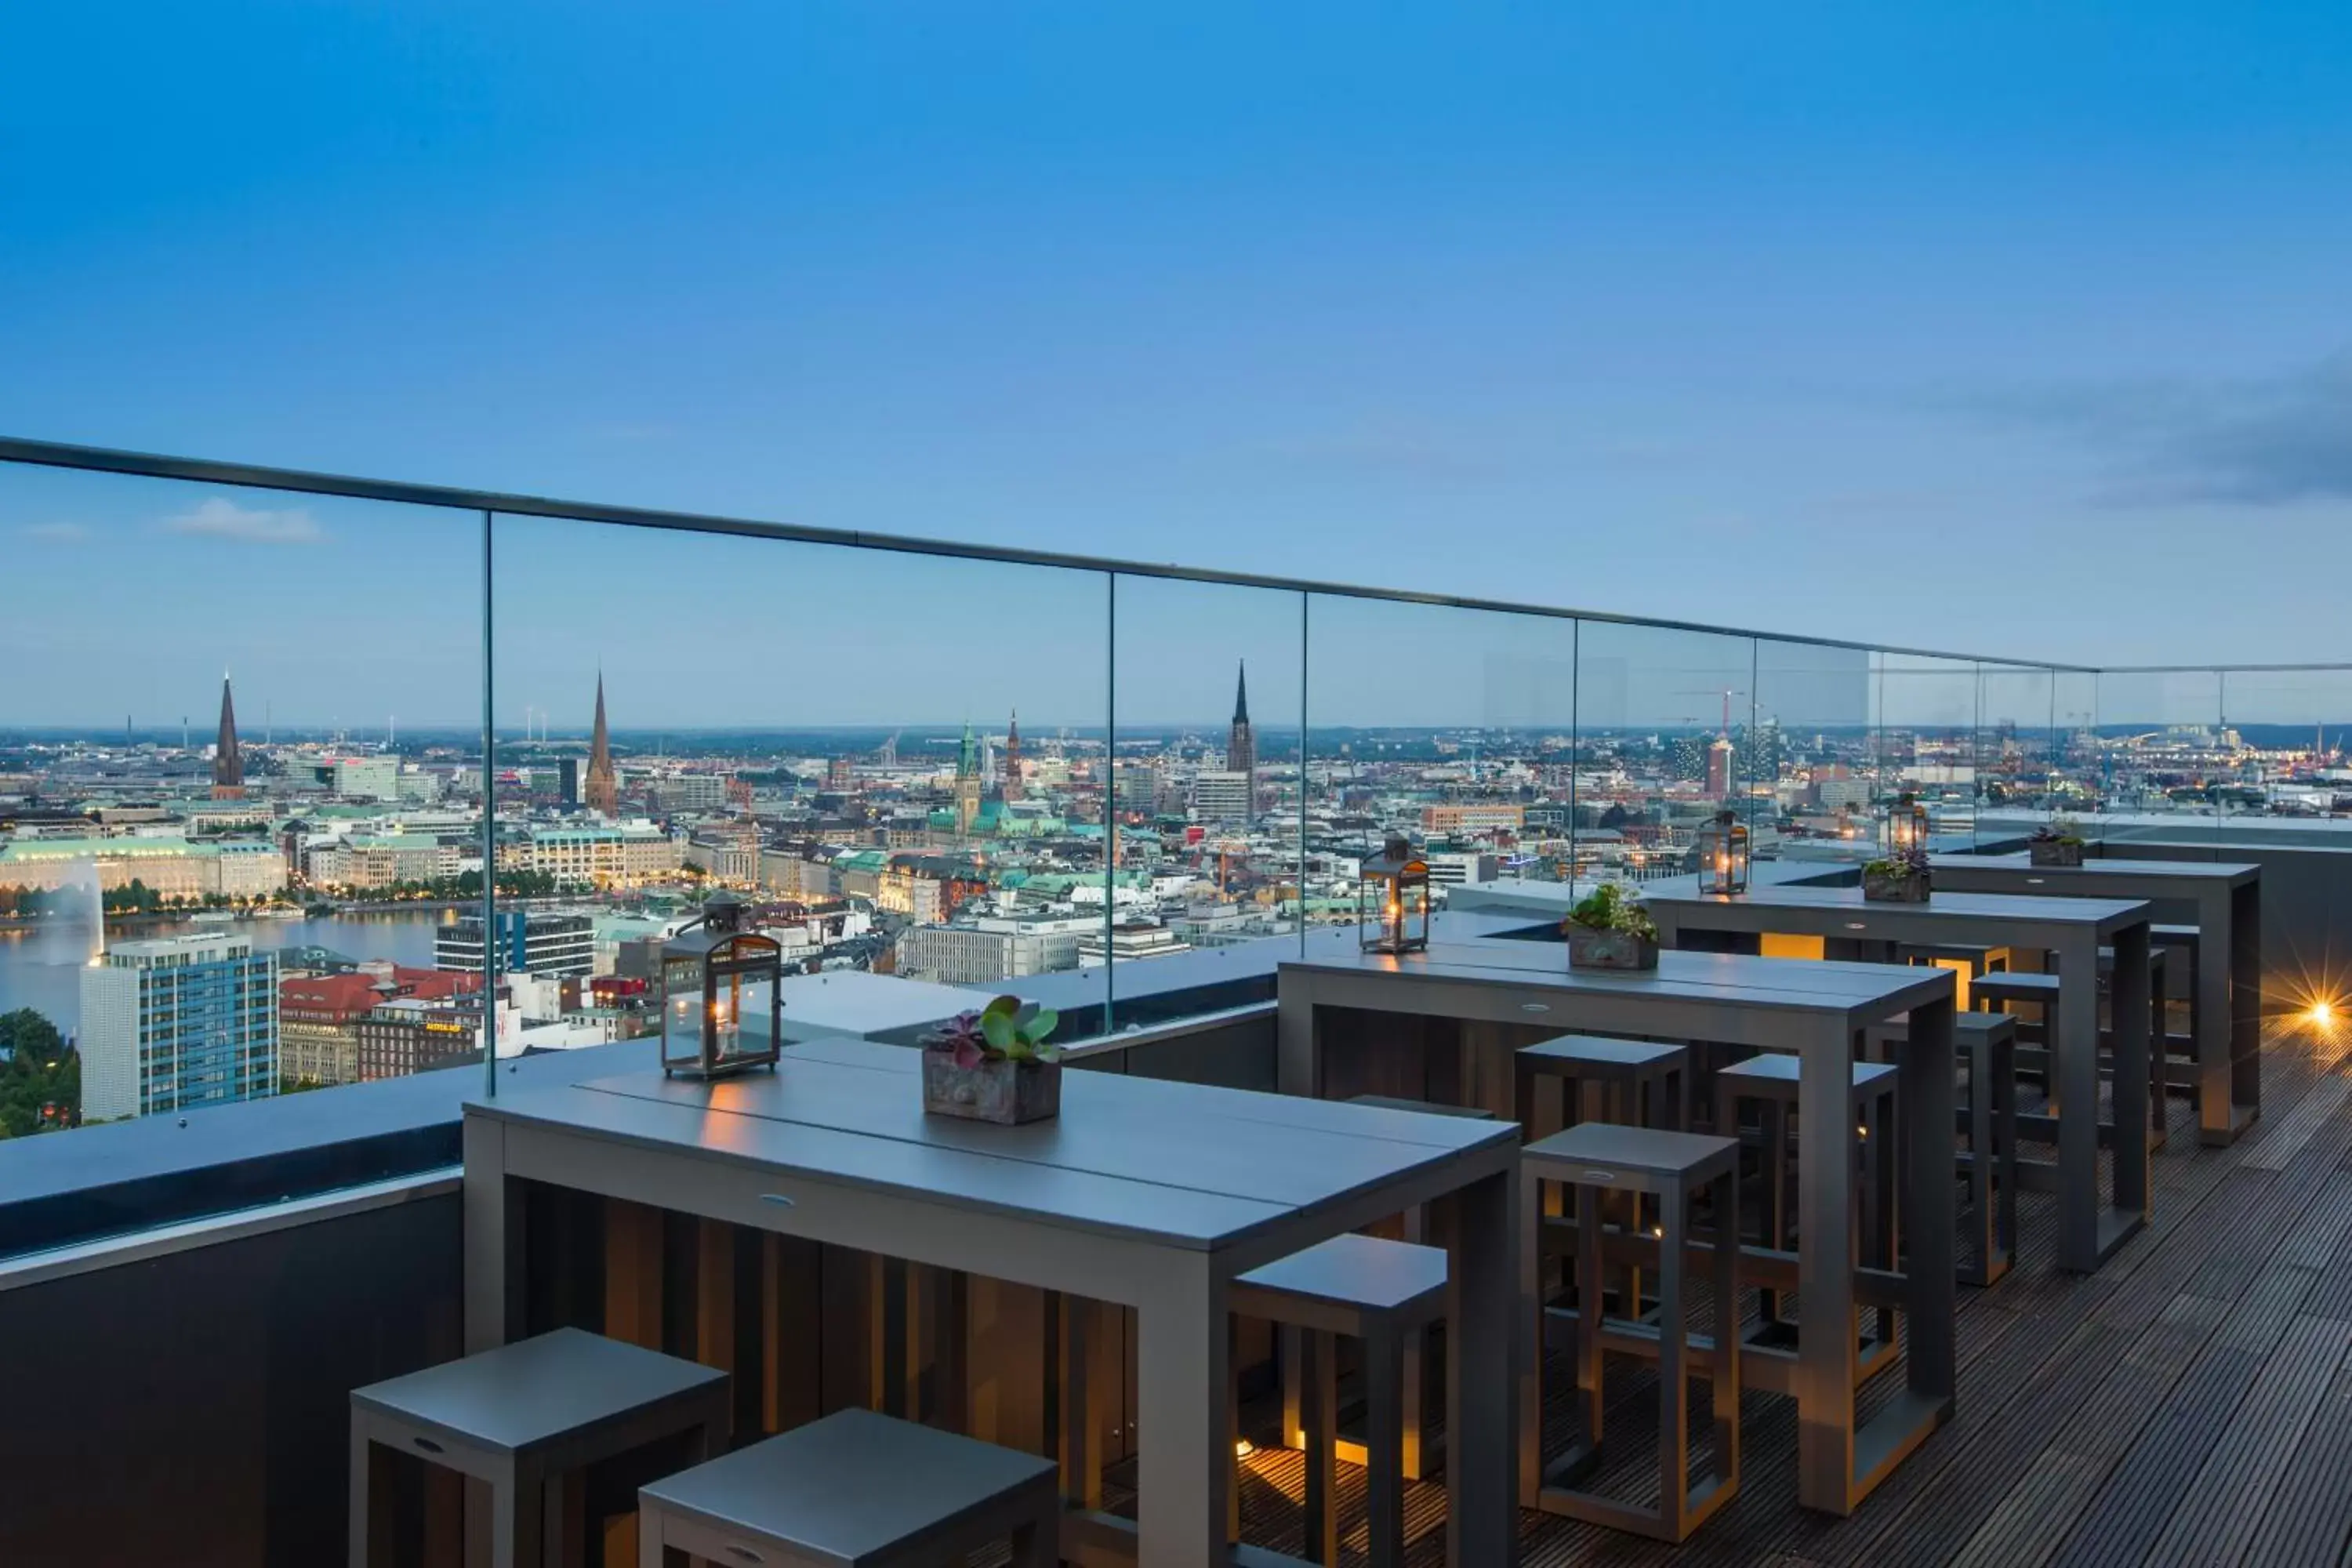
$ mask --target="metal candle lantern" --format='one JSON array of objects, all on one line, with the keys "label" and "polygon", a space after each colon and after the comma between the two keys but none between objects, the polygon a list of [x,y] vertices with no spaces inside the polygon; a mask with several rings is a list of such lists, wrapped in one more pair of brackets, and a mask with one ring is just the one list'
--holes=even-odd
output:
[{"label": "metal candle lantern", "polygon": [[1885,824],[1885,851],[1890,858],[1900,857],[1913,850],[1925,851],[1928,842],[1928,814],[1914,794],[1904,792],[1888,810]]},{"label": "metal candle lantern", "polygon": [[1735,896],[1745,892],[1748,887],[1751,853],[1749,828],[1738,821],[1734,811],[1720,811],[1710,824],[1697,834],[1698,886],[1701,895]]},{"label": "metal candle lantern", "polygon": [[734,896],[721,892],[706,902],[704,916],[664,944],[662,1066],[667,1073],[707,1079],[757,1067],[772,1067],[777,1061],[781,1037],[781,944],[772,938],[742,930],[743,906]]},{"label": "metal candle lantern", "polygon": [[1390,835],[1380,856],[1363,862],[1360,872],[1358,916],[1361,951],[1395,954],[1427,949],[1430,914],[1430,877],[1427,863],[1414,855],[1409,843],[1401,836]]}]

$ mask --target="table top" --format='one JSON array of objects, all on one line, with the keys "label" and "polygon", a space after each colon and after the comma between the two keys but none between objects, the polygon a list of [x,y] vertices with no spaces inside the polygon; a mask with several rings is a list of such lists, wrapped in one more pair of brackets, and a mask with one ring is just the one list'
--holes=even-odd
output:
[{"label": "table top", "polygon": [[798,1552],[819,1562],[860,1563],[948,1523],[1007,1492],[1038,1484],[1057,1474],[1057,1462],[861,1409],[847,1409],[647,1485],[644,1494],[674,1510],[793,1543]]},{"label": "table top", "polygon": [[727,1382],[723,1372],[569,1327],[354,1390],[353,1404],[484,1447],[520,1454],[625,1418],[637,1411]]},{"label": "table top", "polygon": [[[1354,952],[1284,962],[1283,973],[1380,976],[1625,998],[1648,996],[1672,1002],[1704,1002],[1762,1011],[1847,1014],[1870,1020],[1951,994],[1949,972],[1915,967],[1663,951],[1657,970],[1639,972],[1570,969],[1564,944],[1499,939],[1457,942],[1434,942],[1424,952],[1402,955]],[[2045,900],[2079,906],[2082,900]]]},{"label": "table top", "polygon": [[551,1090],[467,1103],[466,1114],[656,1148],[785,1176],[1194,1249],[1213,1249],[1391,1183],[1517,1143],[1517,1124],[1434,1116],[1066,1068],[1058,1119],[1012,1128],[923,1113],[916,1049],[832,1039],[786,1048],[777,1068],[711,1082],[668,1079],[656,1068],[649,1041],[645,1069]]},{"label": "table top", "polygon": [[1937,871],[1995,871],[2006,881],[2011,875],[2048,879],[2051,886],[2061,886],[2070,881],[2163,881],[2223,882],[2233,887],[2258,879],[2261,868],[2254,864],[2189,860],[2088,858],[2080,868],[2032,866],[2030,853],[2021,851],[2000,855],[1941,855],[1931,857],[1931,868]]},{"label": "table top", "polygon": [[2143,900],[1990,893],[1938,892],[1923,904],[1867,900],[1862,889],[1780,886],[1755,889],[1737,897],[1675,893],[1648,895],[1643,902],[1656,914],[1696,929],[1790,929],[1791,921],[1823,935],[1872,934],[1869,929],[1981,928],[1988,937],[2002,928],[2010,931],[2093,931],[2103,940],[2117,930],[2150,919],[2149,904]]}]

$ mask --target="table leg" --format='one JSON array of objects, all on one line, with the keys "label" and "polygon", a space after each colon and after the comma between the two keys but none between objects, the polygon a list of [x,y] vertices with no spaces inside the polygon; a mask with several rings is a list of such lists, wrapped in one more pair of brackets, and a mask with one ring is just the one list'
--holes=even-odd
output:
[{"label": "table leg", "polygon": [[1852,1510],[1854,1466],[1854,1389],[1857,1354],[1854,1297],[1854,1227],[1855,1132],[1850,1107],[1854,1041],[1841,1021],[1830,1026],[1818,1049],[1806,1053],[1799,1090],[1799,1295],[1802,1317],[1792,1390],[1798,1405],[1798,1500],[1807,1507],[1843,1517]]},{"label": "table leg", "polygon": [[[2120,1215],[2102,1226],[2101,1257],[2117,1241],[2145,1223],[2149,1208],[2151,1170],[2148,1141],[2144,1131],[2150,1122],[2150,1045],[2152,1009],[2150,980],[2150,931],[2143,922],[2118,931],[2114,937],[2116,962],[2110,1001],[2113,1016],[2113,1063],[2115,1205]],[[2124,1226],[2112,1241],[2106,1233]]]},{"label": "table leg", "polygon": [[467,1353],[478,1353],[522,1336],[522,1259],[524,1252],[523,1215],[520,1190],[511,1190],[504,1170],[504,1125],[480,1116],[464,1118],[462,1142],[465,1175],[463,1195],[464,1331]]},{"label": "table leg", "polygon": [[659,1504],[640,1497],[638,1510],[638,1543],[637,1568],[665,1568],[666,1558],[665,1535],[666,1519]]},{"label": "table leg", "polygon": [[[2061,993],[2049,1041],[2049,1072],[2058,1099],[2059,1265],[2069,1271],[2094,1272],[2100,1262],[2100,1233],[2106,1205],[2102,1201],[2097,1166],[2099,1123],[2098,1067],[2097,938],[2085,932],[2060,950]],[[2131,1135],[2144,1143],[2139,1123],[2133,1123]]]},{"label": "table leg", "polygon": [[543,1568],[541,1476],[534,1465],[516,1464],[492,1488],[491,1568]]},{"label": "table leg", "polygon": [[2228,890],[2229,921],[2219,942],[2208,936],[2200,946],[2217,945],[2227,959],[2226,975],[2217,977],[2216,985],[2227,982],[2227,1004],[2217,1005],[2217,1016],[2227,1020],[2229,1102],[2225,1111],[2217,1104],[2214,1120],[2227,1128],[2218,1132],[2210,1122],[2205,1130],[2207,1142],[2227,1142],[2260,1117],[2262,1032],[2265,1002],[2262,965],[2262,910],[2259,880]]},{"label": "table leg", "polygon": [[1507,1170],[1478,1180],[1450,1194],[1455,1212],[1449,1242],[1446,1473],[1449,1502],[1446,1563],[1509,1568],[1517,1562],[1518,1469],[1514,1450],[1537,1365],[1536,1316],[1519,1310],[1522,1286],[1517,1182]]},{"label": "table leg", "polygon": [[1139,1568],[1196,1568],[1223,1557],[1226,1531],[1225,1489],[1234,1482],[1231,1442],[1222,1444],[1227,1369],[1226,1284],[1206,1254],[1170,1256],[1164,1283],[1141,1296],[1138,1315]]},{"label": "table leg", "polygon": [[1320,1097],[1320,1076],[1315,1033],[1315,1006],[1310,978],[1295,972],[1279,976],[1277,1005],[1277,1087],[1280,1093],[1307,1097]]},{"label": "table leg", "polygon": [[350,1438],[348,1506],[348,1568],[370,1568],[372,1531],[371,1483],[374,1445],[372,1435],[362,1420],[354,1419]]},{"label": "table leg", "polygon": [[[1885,1468],[1950,1414],[1957,1379],[1955,1246],[1957,1217],[1950,1154],[1954,1118],[1954,1006],[1948,1001],[1912,1009],[1901,1072],[1898,1150],[1905,1165],[1903,1193],[1906,1310],[1906,1366],[1908,1392],[1903,1422],[1888,1428],[1896,1440],[1871,1446]],[[1874,1427],[1894,1416],[1892,1410],[1874,1420]]]}]

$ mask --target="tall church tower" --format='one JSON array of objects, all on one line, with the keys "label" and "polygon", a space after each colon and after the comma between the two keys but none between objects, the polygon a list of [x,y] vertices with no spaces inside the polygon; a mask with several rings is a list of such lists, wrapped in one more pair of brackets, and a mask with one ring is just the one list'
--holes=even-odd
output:
[{"label": "tall church tower", "polygon": [[215,757],[212,763],[213,784],[212,796],[217,800],[232,800],[245,798],[244,772],[228,674],[225,670]]},{"label": "tall church tower", "polygon": [[1012,714],[1002,761],[1001,798],[1009,803],[1023,799],[1024,784],[1020,767],[1021,742],[1016,711]]},{"label": "tall church tower", "polygon": [[1226,756],[1226,770],[1233,773],[1254,773],[1255,763],[1255,735],[1247,707],[1245,662],[1238,672],[1235,705],[1231,723]]},{"label": "tall church tower", "polygon": [[983,784],[971,724],[966,722],[960,747],[954,788],[955,829],[960,837],[970,837],[979,816]]},{"label": "tall church tower", "polygon": [[597,684],[590,759],[582,795],[587,808],[609,819],[616,816],[618,813],[617,776],[611,755],[604,688],[600,670]]}]

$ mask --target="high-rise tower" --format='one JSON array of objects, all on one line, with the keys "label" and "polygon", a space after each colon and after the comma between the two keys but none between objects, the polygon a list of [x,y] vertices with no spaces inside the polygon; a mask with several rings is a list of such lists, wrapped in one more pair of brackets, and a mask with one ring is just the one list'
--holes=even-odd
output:
[{"label": "high-rise tower", "polygon": [[1021,742],[1016,710],[1012,715],[1002,759],[1001,798],[1008,803],[1022,799],[1024,785],[1020,767]]},{"label": "high-rise tower", "polygon": [[215,758],[213,762],[213,798],[222,800],[242,799],[245,794],[242,758],[236,725],[229,676],[225,670]]},{"label": "high-rise tower", "polygon": [[600,672],[598,677],[590,759],[583,793],[587,808],[610,819],[618,815],[618,793],[617,777],[611,754],[604,689]]},{"label": "high-rise tower", "polygon": [[1226,758],[1226,772],[1253,774],[1255,762],[1255,735],[1247,707],[1245,663],[1239,668],[1234,710],[1231,723]]}]

